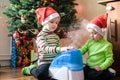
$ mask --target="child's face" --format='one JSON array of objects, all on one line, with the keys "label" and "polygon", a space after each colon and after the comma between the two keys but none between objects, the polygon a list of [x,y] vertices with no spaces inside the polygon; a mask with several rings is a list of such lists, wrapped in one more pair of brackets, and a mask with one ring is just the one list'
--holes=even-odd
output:
[{"label": "child's face", "polygon": [[55,18],[51,20],[44,25],[42,26],[45,28],[49,30],[50,31],[55,31],[57,28],[60,21],[60,17],[56,17],[58,18]]},{"label": "child's face", "polygon": [[103,36],[102,37],[99,33],[92,29],[89,29],[91,39],[92,39],[96,41],[102,38]]}]

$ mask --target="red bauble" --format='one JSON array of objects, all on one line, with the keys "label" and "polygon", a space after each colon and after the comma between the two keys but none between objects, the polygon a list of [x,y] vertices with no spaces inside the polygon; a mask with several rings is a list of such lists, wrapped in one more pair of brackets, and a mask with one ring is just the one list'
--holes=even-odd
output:
[{"label": "red bauble", "polygon": [[18,56],[20,57],[18,57],[17,66],[20,67],[22,63],[22,57]]},{"label": "red bauble", "polygon": [[15,39],[17,39],[21,36],[20,35],[18,31],[15,31],[13,35],[14,40]]},{"label": "red bauble", "polygon": [[16,48],[19,48],[21,43],[20,40],[15,40],[16,46]]},{"label": "red bauble", "polygon": [[55,2],[55,0],[50,0],[51,2]]},{"label": "red bauble", "polygon": [[26,31],[24,31],[23,34],[25,36],[29,33]]},{"label": "red bauble", "polygon": [[25,16],[23,14],[21,17],[21,22],[24,23],[25,23]]}]

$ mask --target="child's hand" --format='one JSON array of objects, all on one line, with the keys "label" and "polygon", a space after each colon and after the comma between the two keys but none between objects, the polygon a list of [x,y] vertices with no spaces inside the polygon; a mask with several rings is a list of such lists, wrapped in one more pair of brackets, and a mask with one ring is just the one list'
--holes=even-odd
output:
[{"label": "child's hand", "polygon": [[76,49],[72,46],[67,46],[69,47],[61,47],[61,51],[66,51],[72,49]]},{"label": "child's hand", "polygon": [[76,49],[76,48],[72,46],[68,46],[69,51],[71,49]]},{"label": "child's hand", "polygon": [[101,69],[99,66],[95,66],[94,68],[96,71],[100,71]]},{"label": "child's hand", "polygon": [[63,51],[67,51],[68,49],[68,47],[61,47],[60,51],[62,52]]}]

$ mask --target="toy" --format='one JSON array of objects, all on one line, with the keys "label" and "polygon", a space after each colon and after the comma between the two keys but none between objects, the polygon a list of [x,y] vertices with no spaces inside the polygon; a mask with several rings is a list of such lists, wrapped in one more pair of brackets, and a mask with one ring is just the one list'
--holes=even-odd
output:
[{"label": "toy", "polygon": [[51,74],[52,78],[59,80],[84,80],[83,65],[82,56],[79,50],[73,49],[74,50],[70,50],[63,52],[59,53],[52,62],[49,68],[50,76]]}]

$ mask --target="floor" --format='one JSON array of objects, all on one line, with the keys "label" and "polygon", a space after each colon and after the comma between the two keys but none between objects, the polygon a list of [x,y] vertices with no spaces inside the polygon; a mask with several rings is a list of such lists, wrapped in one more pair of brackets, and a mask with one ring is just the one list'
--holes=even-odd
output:
[{"label": "floor", "polygon": [[15,68],[5,67],[1,67],[0,70],[0,80],[38,80],[33,77],[31,76],[25,76],[21,74],[21,68]]},{"label": "floor", "polygon": [[[5,67],[1,67],[0,70],[0,80],[38,80],[36,79],[32,76],[25,76],[21,74],[21,68],[15,68]],[[120,78],[116,77],[115,76],[114,80],[120,80]]]}]

